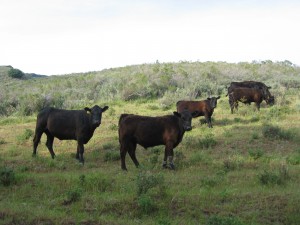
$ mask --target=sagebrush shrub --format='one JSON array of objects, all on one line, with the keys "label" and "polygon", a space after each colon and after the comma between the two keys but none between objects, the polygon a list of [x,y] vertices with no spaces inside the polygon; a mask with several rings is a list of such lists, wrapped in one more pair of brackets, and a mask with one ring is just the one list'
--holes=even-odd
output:
[{"label": "sagebrush shrub", "polygon": [[277,170],[279,171],[269,170],[264,170],[264,172],[258,175],[261,184],[266,185],[285,185],[286,183],[290,178],[290,176],[288,172],[288,168],[284,165],[283,165]]},{"label": "sagebrush shrub", "polygon": [[294,133],[290,130],[284,130],[281,128],[280,127],[268,124],[264,124],[262,130],[263,136],[270,139],[281,139],[290,140],[294,138]]},{"label": "sagebrush shrub", "polygon": [[143,194],[145,194],[152,188],[157,187],[162,191],[164,191],[164,177],[160,174],[152,174],[148,172],[140,172],[137,177],[136,181],[137,187],[137,195],[139,196]]}]

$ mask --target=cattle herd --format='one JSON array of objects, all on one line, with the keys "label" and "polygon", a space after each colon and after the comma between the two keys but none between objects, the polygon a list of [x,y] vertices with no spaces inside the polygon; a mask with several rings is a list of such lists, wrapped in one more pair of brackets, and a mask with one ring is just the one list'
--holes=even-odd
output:
[{"label": "cattle herd", "polygon": [[[204,116],[209,128],[212,128],[211,117],[217,105],[217,101],[221,96],[216,97],[210,97],[202,101],[178,101],[176,105],[177,111],[170,115],[154,117],[129,114],[121,114],[119,120],[119,127],[118,131],[120,147],[121,167],[123,170],[127,170],[125,162],[125,157],[128,152],[136,167],[140,166],[135,153],[138,144],[145,148],[161,145],[165,145],[163,168],[175,169],[173,158],[174,153],[172,149],[176,148],[181,141],[185,132],[192,130],[191,122],[194,117]],[[51,108],[52,107],[45,108],[38,114],[33,142],[33,156],[35,156],[37,151],[37,147],[40,141],[42,134],[45,133],[47,137],[46,145],[50,153],[52,158],[54,158],[53,143],[55,137],[61,140],[77,140],[77,150],[76,157],[83,165],[84,161],[84,145],[91,139],[96,128],[100,126],[103,113],[110,107],[106,106],[102,107],[96,106],[82,110],[67,110]],[[261,82],[253,81],[244,81],[242,82],[232,82],[228,88],[227,96],[229,97],[229,102],[232,114],[234,108],[238,110],[238,101],[246,104],[250,104],[254,101],[259,111],[261,102],[265,100],[268,105],[274,105],[274,98],[269,91],[270,87]]]}]

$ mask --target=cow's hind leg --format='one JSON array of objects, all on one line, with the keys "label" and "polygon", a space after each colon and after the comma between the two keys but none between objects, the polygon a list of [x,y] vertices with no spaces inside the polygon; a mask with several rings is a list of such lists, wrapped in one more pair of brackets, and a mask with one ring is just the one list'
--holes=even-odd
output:
[{"label": "cow's hind leg", "polygon": [[32,156],[36,156],[37,148],[37,147],[40,142],[41,137],[43,133],[44,132],[36,129],[35,134],[33,141],[33,152]]},{"label": "cow's hind leg", "polygon": [[136,157],[136,148],[137,144],[135,143],[131,143],[129,146],[128,152],[130,156],[136,167],[139,167],[139,163]]},{"label": "cow's hind leg", "polygon": [[127,171],[125,160],[125,159],[127,152],[127,148],[125,144],[125,141],[123,140],[124,141],[120,141],[120,149],[121,165],[121,169]]},{"label": "cow's hind leg", "polygon": [[53,145],[54,137],[47,129],[45,132],[47,136],[47,138],[46,145],[51,155],[52,159],[54,159],[55,155],[54,151],[53,150]]}]

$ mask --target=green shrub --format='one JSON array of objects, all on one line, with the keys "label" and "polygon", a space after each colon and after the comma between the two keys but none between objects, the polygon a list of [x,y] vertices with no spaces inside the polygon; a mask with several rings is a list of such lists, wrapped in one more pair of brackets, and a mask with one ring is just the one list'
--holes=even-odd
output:
[{"label": "green shrub", "polygon": [[67,194],[67,199],[63,201],[65,205],[73,203],[79,201],[81,197],[83,192],[81,188],[77,187],[75,187],[71,188],[71,189],[67,191],[66,196]]},{"label": "green shrub", "polygon": [[290,179],[290,174],[289,176],[288,170],[286,166],[281,166],[278,171],[271,170],[271,171],[264,170],[264,172],[258,175],[261,184],[264,185],[285,185],[288,180]]},{"label": "green shrub", "polygon": [[145,194],[143,194],[138,197],[138,206],[140,210],[143,214],[148,214],[154,211],[155,211],[156,207],[154,202],[149,195]]},{"label": "green shrub", "polygon": [[226,216],[222,216],[214,215],[209,217],[206,223],[206,225],[242,225],[246,224],[242,222],[239,218],[231,216],[230,217]]},{"label": "green shrub", "polygon": [[137,177],[136,181],[137,187],[137,195],[139,196],[143,194],[145,194],[152,188],[158,187],[160,190],[160,191],[164,192],[165,187],[164,182],[164,177],[160,174],[152,174],[149,172],[140,172]]},{"label": "green shrub", "polygon": [[116,161],[120,159],[120,153],[117,151],[107,151],[104,156],[104,161]]},{"label": "green shrub", "polygon": [[8,75],[13,78],[20,79],[24,77],[25,75],[21,70],[12,68],[8,71]]},{"label": "green shrub", "polygon": [[2,167],[0,170],[0,184],[4,186],[9,186],[15,183],[16,181],[15,174],[13,170],[13,169],[6,167]]},{"label": "green shrub", "polygon": [[289,164],[294,165],[299,165],[300,163],[300,154],[295,154],[288,156],[286,160]]},{"label": "green shrub", "polygon": [[4,139],[2,138],[0,138],[0,145],[3,144],[5,144],[6,143]]},{"label": "green shrub", "polygon": [[102,145],[104,151],[105,150],[116,150],[117,148],[117,147],[116,143],[112,142],[109,142],[105,143]]},{"label": "green shrub", "polygon": [[226,158],[223,162],[223,165],[224,169],[226,172],[235,170],[242,167],[244,162],[243,157],[236,155],[235,155],[231,157],[227,159]]},{"label": "green shrub", "polygon": [[205,134],[204,138],[199,140],[199,143],[202,148],[210,148],[214,147],[217,143],[217,142],[214,138],[214,134],[212,133],[207,133],[209,134]]},{"label": "green shrub", "polygon": [[111,178],[101,174],[96,174],[80,175],[79,180],[79,184],[85,191],[90,192],[104,192],[112,190],[113,186],[115,181]]},{"label": "green shrub", "polygon": [[249,150],[248,152],[251,157],[256,160],[257,159],[261,157],[262,155],[263,157],[264,152],[263,150],[258,148],[259,149],[249,149]]},{"label": "green shrub", "polygon": [[251,140],[255,140],[259,139],[259,134],[257,132],[253,132],[255,133],[252,133]]},{"label": "green shrub", "polygon": [[263,136],[270,139],[277,139],[292,140],[294,138],[295,134],[291,130],[287,130],[287,131],[280,128],[280,127],[268,124],[264,124],[262,130]]},{"label": "green shrub", "polygon": [[25,129],[25,130],[21,135],[17,136],[18,143],[19,142],[23,142],[27,140],[33,136],[34,132],[30,129]]}]

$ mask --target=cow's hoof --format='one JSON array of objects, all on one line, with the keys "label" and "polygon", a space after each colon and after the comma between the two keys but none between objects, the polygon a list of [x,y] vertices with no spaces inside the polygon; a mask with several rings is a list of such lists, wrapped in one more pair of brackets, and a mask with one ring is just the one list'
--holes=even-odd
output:
[{"label": "cow's hoof", "polygon": [[169,168],[168,167],[166,163],[165,163],[161,166],[165,169]]},{"label": "cow's hoof", "polygon": [[32,157],[36,157],[37,156],[36,153],[32,153]]},{"label": "cow's hoof", "polygon": [[174,164],[170,164],[169,168],[172,170],[175,170],[175,165]]}]

